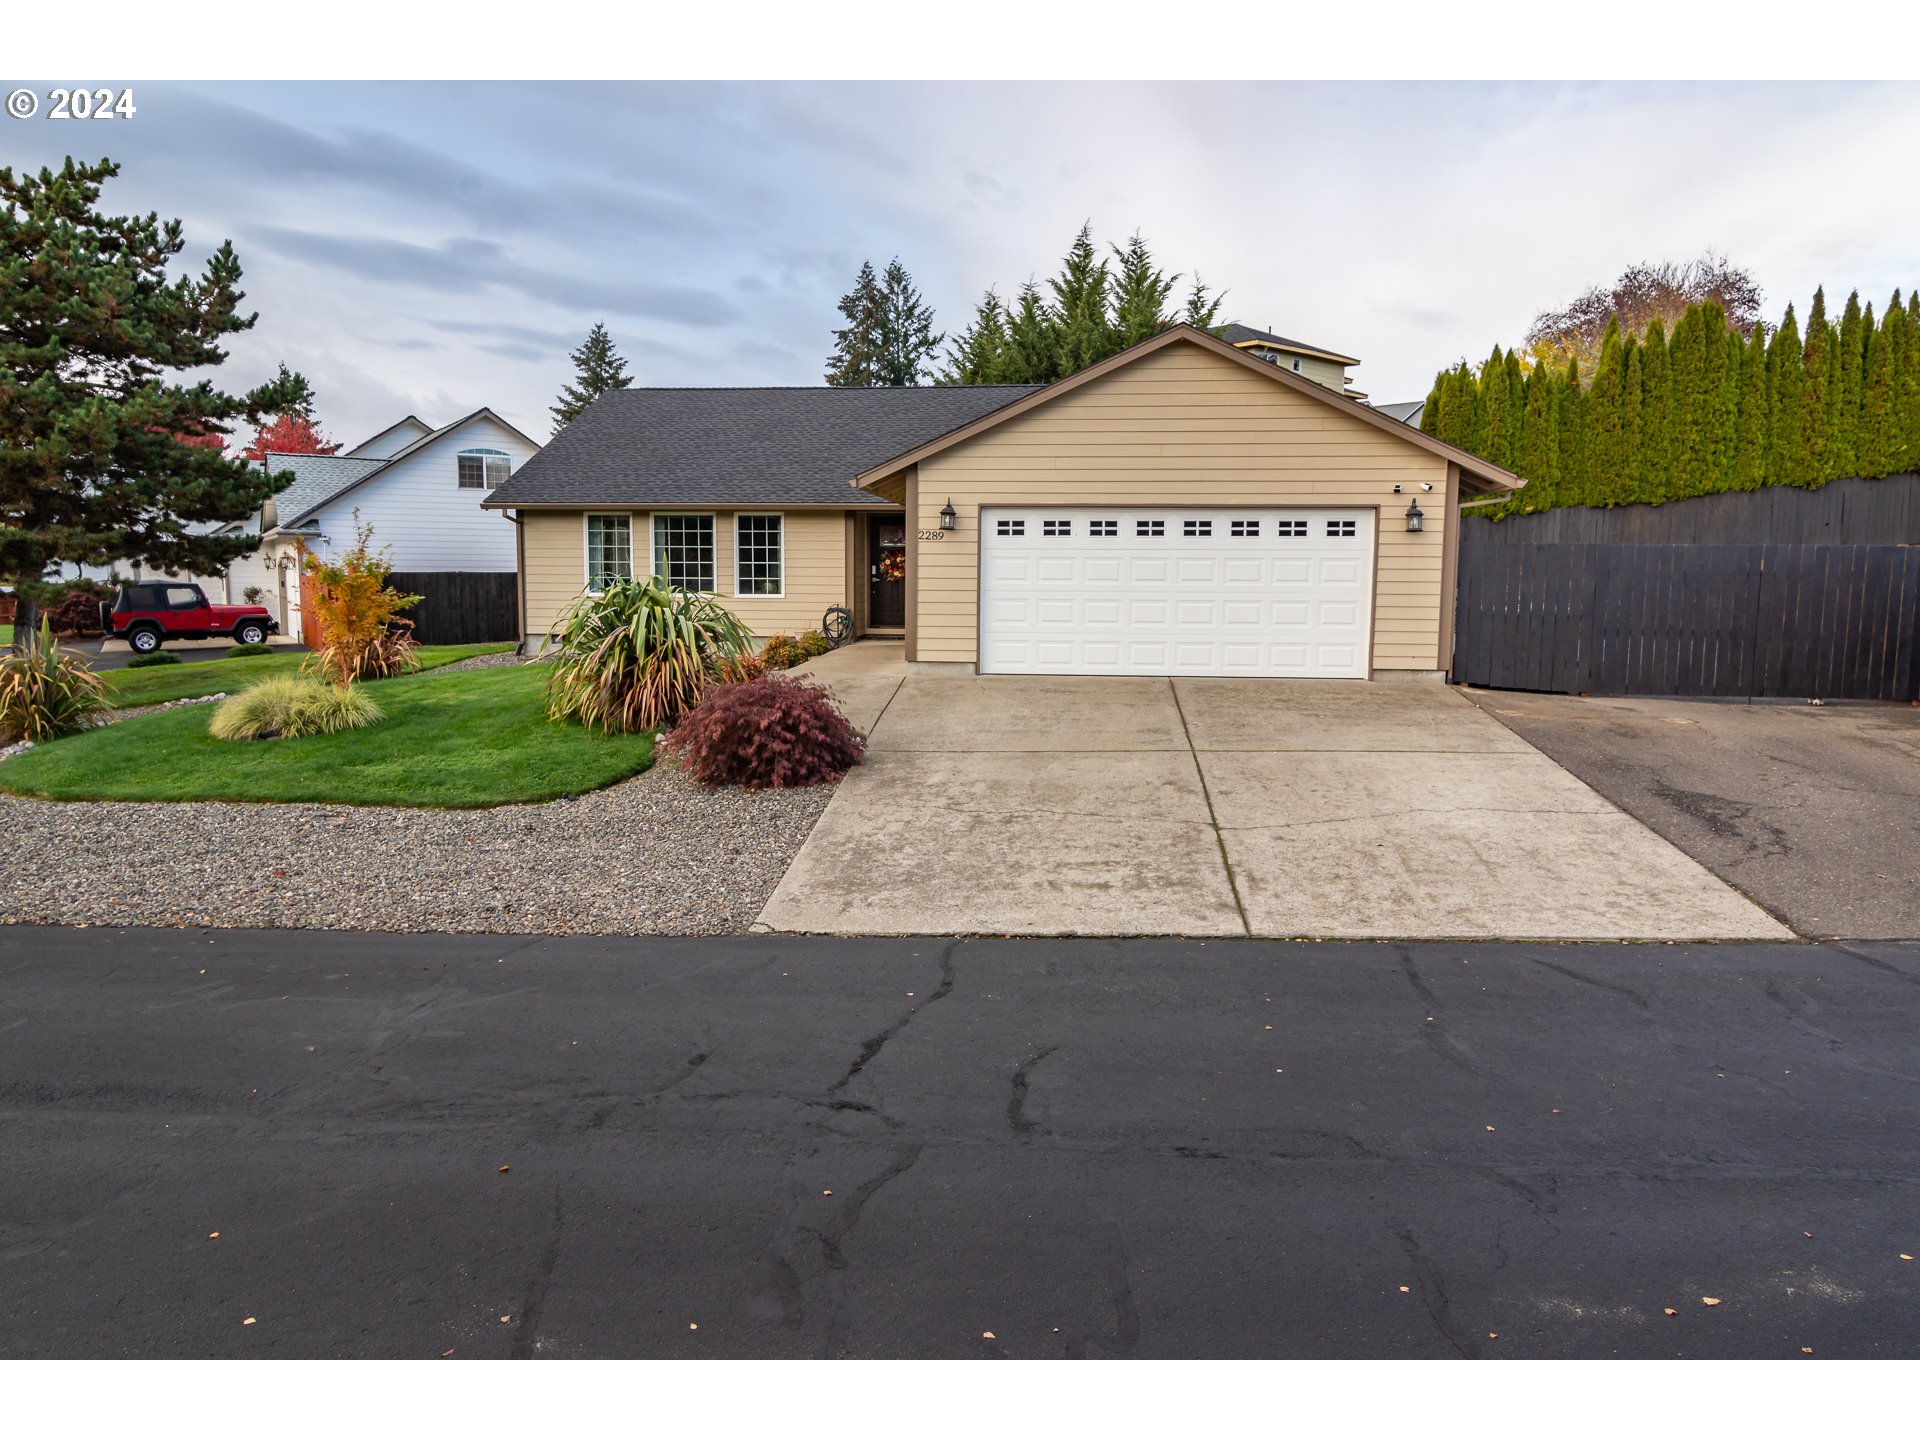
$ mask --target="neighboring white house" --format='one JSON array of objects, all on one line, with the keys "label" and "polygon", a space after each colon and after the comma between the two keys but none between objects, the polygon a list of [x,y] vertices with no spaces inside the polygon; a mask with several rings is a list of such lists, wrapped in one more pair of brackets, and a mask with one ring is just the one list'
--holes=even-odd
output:
[{"label": "neighboring white house", "polygon": [[538,445],[490,409],[483,408],[436,430],[411,415],[350,450],[334,455],[270,454],[265,462],[274,471],[291,471],[294,481],[247,522],[227,527],[223,534],[262,534],[261,549],[230,566],[225,584],[230,602],[239,602],[253,588],[281,622],[283,635],[299,634],[299,570],[301,551],[324,556],[353,547],[357,523],[372,526],[374,547],[388,550],[394,569],[405,572],[517,572],[517,528],[498,511],[480,508],[492,490],[540,450]]}]

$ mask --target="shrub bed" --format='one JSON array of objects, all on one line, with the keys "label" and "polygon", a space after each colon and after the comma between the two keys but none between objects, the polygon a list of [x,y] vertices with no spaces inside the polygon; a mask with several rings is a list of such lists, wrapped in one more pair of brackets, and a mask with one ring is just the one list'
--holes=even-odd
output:
[{"label": "shrub bed", "polygon": [[838,779],[861,760],[865,739],[833,704],[829,690],[781,676],[768,675],[742,682],[714,685],[666,738],[661,749],[678,760],[692,780],[705,786],[736,785],[746,789],[793,788]]}]

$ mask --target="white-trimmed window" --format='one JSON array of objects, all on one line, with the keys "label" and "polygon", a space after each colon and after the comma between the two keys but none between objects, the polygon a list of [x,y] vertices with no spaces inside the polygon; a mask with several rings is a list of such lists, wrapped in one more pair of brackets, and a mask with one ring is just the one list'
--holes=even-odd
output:
[{"label": "white-trimmed window", "polygon": [[715,592],[715,522],[712,514],[656,514],[653,519],[654,573],[665,577],[669,583],[690,591],[710,593]]},{"label": "white-trimmed window", "polygon": [[510,455],[494,449],[474,448],[459,452],[457,456],[458,486],[464,489],[493,489],[506,480],[510,472]]},{"label": "white-trimmed window", "polygon": [[783,516],[776,514],[741,514],[736,516],[736,594],[740,596],[780,597],[784,594]]},{"label": "white-trimmed window", "polygon": [[604,589],[607,581],[614,579],[632,579],[632,517],[624,514],[588,514],[586,518],[586,584],[589,591],[598,592]]}]

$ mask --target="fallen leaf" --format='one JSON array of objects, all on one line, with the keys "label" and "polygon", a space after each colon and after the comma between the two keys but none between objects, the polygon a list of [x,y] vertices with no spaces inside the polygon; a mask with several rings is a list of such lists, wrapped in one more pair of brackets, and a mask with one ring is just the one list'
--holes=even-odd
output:
[{"label": "fallen leaf", "polygon": [[256,1318],[251,1316],[250,1316],[243,1319],[243,1326],[250,1326],[256,1324]]},{"label": "fallen leaf", "polygon": [[1806,1238],[1813,1238],[1813,1232],[1803,1232],[1803,1236]]},{"label": "fallen leaf", "polygon": [[822,1195],[830,1197],[833,1193],[831,1189],[823,1189]]},{"label": "fallen leaf", "polygon": [[502,1164],[498,1169],[498,1173],[504,1174],[510,1172],[510,1165]]},{"label": "fallen leaf", "polygon": [[689,1327],[690,1331],[697,1331],[699,1327],[697,1323],[690,1322]]},{"label": "fallen leaf", "polygon": [[1663,1307],[1663,1312],[1668,1316],[1676,1316],[1678,1313],[1677,1309],[1673,1307]]},{"label": "fallen leaf", "polygon": [[455,1353],[455,1349],[450,1349],[441,1353],[440,1358],[451,1358]]},{"label": "fallen leaf", "polygon": [[209,1232],[208,1239],[212,1240],[220,1238],[221,1232],[217,1231]]},{"label": "fallen leaf", "polygon": [[982,1332],[982,1338],[988,1340],[993,1340],[997,1338],[991,1330]]},{"label": "fallen leaf", "polygon": [[1720,1299],[1715,1297],[1702,1297],[1702,1303],[1707,1306],[1717,1306],[1722,1303]]},{"label": "fallen leaf", "polygon": [[1410,1293],[1410,1287],[1406,1285],[1402,1285],[1398,1287],[1400,1293]]},{"label": "fallen leaf", "polygon": [[501,1315],[499,1319],[501,1323],[511,1323],[512,1315]]},{"label": "fallen leaf", "polygon": [[1802,1346],[1801,1349],[1801,1353],[1805,1355],[1810,1355],[1814,1353],[1812,1347]]},{"label": "fallen leaf", "polygon": [[1266,1031],[1271,1031],[1275,1028],[1269,1024],[1264,1027]]},{"label": "fallen leaf", "polygon": [[1491,1125],[1488,1125],[1484,1128],[1491,1133],[1495,1131],[1495,1127]]},{"label": "fallen leaf", "polygon": [[1488,1339],[1498,1339],[1499,1337],[1497,1332],[1488,1332]]},{"label": "fallen leaf", "polygon": [[1899,1254],[1899,1259],[1903,1261],[1912,1261],[1914,1257],[1910,1254],[1903,1252]]}]

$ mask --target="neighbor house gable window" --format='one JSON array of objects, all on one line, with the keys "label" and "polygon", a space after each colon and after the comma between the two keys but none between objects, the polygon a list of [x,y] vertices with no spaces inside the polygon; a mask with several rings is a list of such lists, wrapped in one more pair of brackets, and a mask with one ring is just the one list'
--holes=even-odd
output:
[{"label": "neighbor house gable window", "polygon": [[783,518],[777,514],[741,514],[736,517],[736,594],[740,596],[761,596],[778,597],[784,594]]},{"label": "neighbor house gable window", "polygon": [[586,583],[588,591],[601,592],[609,580],[631,579],[633,575],[631,517],[623,514],[588,514],[586,518]]},{"label": "neighbor house gable window", "polygon": [[475,448],[459,452],[457,456],[458,478],[459,487],[465,489],[493,489],[506,480],[510,472],[510,456],[498,450]]},{"label": "neighbor house gable window", "polygon": [[654,573],[663,576],[672,584],[690,591],[709,593],[715,592],[715,522],[712,514],[661,514],[653,518]]}]

